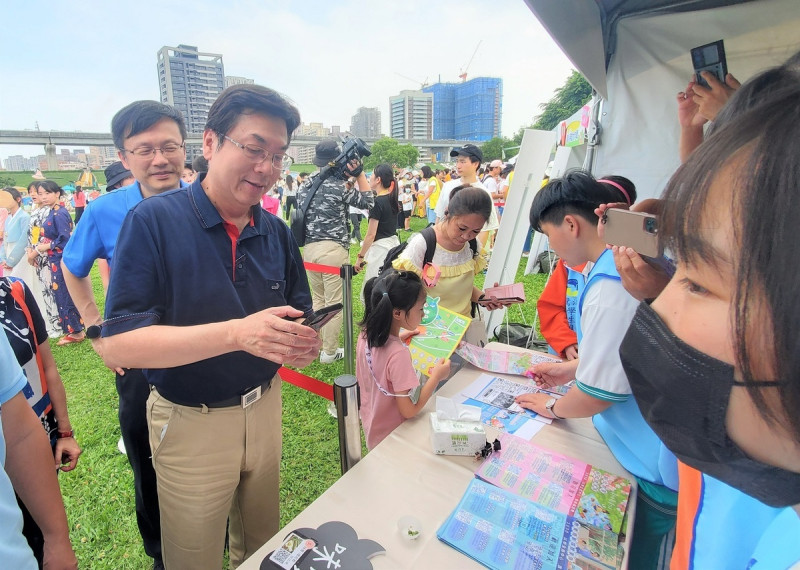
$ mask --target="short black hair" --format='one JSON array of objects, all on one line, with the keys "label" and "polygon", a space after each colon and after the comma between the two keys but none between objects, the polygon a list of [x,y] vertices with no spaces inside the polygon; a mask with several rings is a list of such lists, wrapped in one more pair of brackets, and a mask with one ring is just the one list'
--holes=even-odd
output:
[{"label": "short black hair", "polygon": [[615,202],[619,201],[619,191],[611,186],[598,183],[592,175],[585,171],[579,170],[568,171],[562,178],[551,179],[535,196],[530,211],[530,224],[534,230],[541,232],[541,224],[546,223],[560,225],[566,215],[577,215],[595,225],[598,221],[598,217],[593,211],[602,204]]},{"label": "short black hair", "polygon": [[116,113],[113,118],[111,123],[112,137],[115,145],[119,150],[124,150],[124,140],[145,131],[163,119],[173,120],[178,126],[182,139],[186,139],[187,133],[184,119],[180,111],[171,106],[150,100],[134,101]]},{"label": "short black hair", "polygon": [[[236,124],[242,115],[261,114],[279,118],[285,121],[289,140],[300,123],[300,114],[295,105],[278,92],[263,86],[251,84],[232,86],[224,90],[215,101],[210,108],[205,128],[225,136]],[[220,145],[222,140],[220,136]]]},{"label": "short black hair", "polygon": [[208,172],[208,163],[203,155],[197,155],[192,161],[191,166],[194,171],[198,173],[204,172]]},{"label": "short black hair", "polygon": [[55,181],[49,180],[44,180],[39,183],[39,187],[48,193],[54,193],[60,196],[65,195],[63,190]]}]

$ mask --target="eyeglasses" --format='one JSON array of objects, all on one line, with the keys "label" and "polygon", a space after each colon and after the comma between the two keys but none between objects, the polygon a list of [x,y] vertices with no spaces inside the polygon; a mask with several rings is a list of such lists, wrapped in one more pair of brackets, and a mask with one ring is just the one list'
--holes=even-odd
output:
[{"label": "eyeglasses", "polygon": [[122,149],[125,152],[133,155],[139,158],[153,158],[159,150],[165,158],[172,158],[177,156],[185,147],[185,143],[178,144],[176,143],[168,143],[159,148],[153,147],[141,147],[132,150]]},{"label": "eyeglasses", "polygon": [[280,170],[284,170],[290,167],[294,162],[292,158],[285,154],[279,154],[271,153],[265,149],[255,145],[249,144],[242,144],[234,140],[227,135],[223,135],[223,138],[229,141],[242,150],[249,159],[256,163],[260,163],[267,159],[271,156],[271,161],[272,167]]}]

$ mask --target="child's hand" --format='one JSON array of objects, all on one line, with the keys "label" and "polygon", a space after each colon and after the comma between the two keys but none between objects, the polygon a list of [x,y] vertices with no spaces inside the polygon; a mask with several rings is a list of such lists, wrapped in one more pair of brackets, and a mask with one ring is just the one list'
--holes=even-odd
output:
[{"label": "child's hand", "polygon": [[574,368],[564,363],[558,363],[547,362],[534,365],[527,370],[524,375],[534,380],[538,388],[552,388],[556,386],[565,384],[574,378]]},{"label": "child's hand", "polygon": [[436,379],[437,382],[449,376],[450,372],[450,359],[442,359],[441,361],[433,366],[429,370],[429,375],[430,379]]},{"label": "child's hand", "polygon": [[400,339],[403,343],[408,344],[412,338],[421,332],[417,329],[411,330],[406,330],[404,329],[400,331],[399,336]]},{"label": "child's hand", "polygon": [[574,344],[567,347],[564,351],[564,355],[566,360],[573,360],[578,358],[578,345]]}]

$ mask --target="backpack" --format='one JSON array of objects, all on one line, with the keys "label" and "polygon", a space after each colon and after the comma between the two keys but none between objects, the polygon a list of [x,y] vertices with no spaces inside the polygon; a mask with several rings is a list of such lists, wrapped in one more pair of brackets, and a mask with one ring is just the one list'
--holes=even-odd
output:
[{"label": "backpack", "polygon": [[[425,240],[426,244],[426,248],[422,264],[423,268],[432,261],[436,248],[436,237],[433,225],[430,225],[419,232]],[[402,252],[406,248],[408,241],[406,241],[393,248],[388,251],[384,260],[379,270],[379,275],[391,267],[393,262]],[[469,243],[474,258],[478,253],[478,248],[477,239],[473,238]]]}]

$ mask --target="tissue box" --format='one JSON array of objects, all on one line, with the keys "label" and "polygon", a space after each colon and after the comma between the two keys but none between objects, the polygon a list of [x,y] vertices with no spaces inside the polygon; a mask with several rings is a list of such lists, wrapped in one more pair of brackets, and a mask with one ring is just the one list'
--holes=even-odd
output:
[{"label": "tissue box", "polygon": [[486,434],[483,424],[479,422],[445,419],[440,419],[436,413],[431,413],[431,438],[434,454],[473,456],[486,444]]}]

